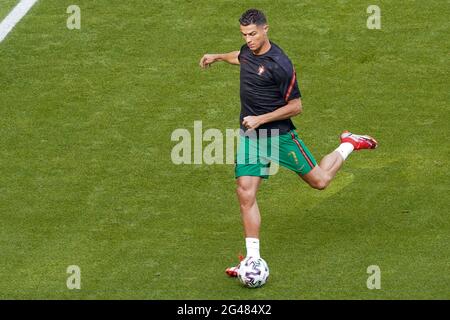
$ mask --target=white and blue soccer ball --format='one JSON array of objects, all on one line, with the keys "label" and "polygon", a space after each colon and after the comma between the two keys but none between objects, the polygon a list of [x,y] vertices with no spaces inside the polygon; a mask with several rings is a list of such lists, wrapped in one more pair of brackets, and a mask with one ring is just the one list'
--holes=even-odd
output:
[{"label": "white and blue soccer ball", "polygon": [[269,275],[269,269],[267,264],[265,260],[261,258],[248,257],[241,261],[237,273],[239,281],[245,286],[251,288],[257,288],[263,286],[267,282]]}]

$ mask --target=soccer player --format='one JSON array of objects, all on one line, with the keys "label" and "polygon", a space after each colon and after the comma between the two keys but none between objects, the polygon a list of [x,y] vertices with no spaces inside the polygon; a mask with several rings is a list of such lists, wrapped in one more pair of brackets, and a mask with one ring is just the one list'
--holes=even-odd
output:
[{"label": "soccer player", "polygon": [[[241,104],[240,123],[241,131],[246,133],[240,135],[240,145],[248,144],[248,139],[253,139],[249,133],[264,130],[272,132],[274,128],[278,134],[268,136],[267,139],[277,138],[279,147],[277,161],[281,165],[295,172],[312,188],[322,190],[326,188],[349,155],[355,150],[376,148],[378,143],[374,138],[366,135],[358,135],[345,131],[340,136],[340,145],[332,152],[324,157],[318,164],[309,150],[297,134],[291,118],[298,115],[302,112],[301,94],[298,85],[295,70],[290,60],[280,47],[268,39],[269,27],[264,13],[256,9],[249,9],[239,19],[241,33],[246,43],[238,51],[222,54],[205,54],[200,61],[200,67],[206,68],[219,61],[224,61],[233,65],[240,65],[240,92]],[[237,158],[245,159],[244,163],[237,161],[235,168],[235,174],[237,185],[237,193],[244,230],[247,253],[247,257],[260,257],[259,246],[259,235],[261,220],[260,212],[256,200],[256,195],[261,181],[268,178],[268,172],[261,169],[270,166],[270,162],[260,161],[248,161],[251,156],[247,153],[252,148],[238,147]],[[238,266],[225,269],[226,273],[233,277],[237,276]],[[256,140],[260,139],[260,135],[256,135]]]}]

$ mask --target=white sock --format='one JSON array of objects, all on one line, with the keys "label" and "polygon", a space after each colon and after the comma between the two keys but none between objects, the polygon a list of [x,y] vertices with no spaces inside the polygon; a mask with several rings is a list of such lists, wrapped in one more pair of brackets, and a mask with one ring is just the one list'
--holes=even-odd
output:
[{"label": "white sock", "polygon": [[341,144],[340,145],[335,151],[336,151],[342,156],[343,160],[347,160],[346,159],[354,149],[354,147],[351,143],[347,142],[345,142]]},{"label": "white sock", "polygon": [[247,257],[251,257],[260,258],[259,247],[259,239],[255,238],[245,238],[246,244],[247,253]]}]

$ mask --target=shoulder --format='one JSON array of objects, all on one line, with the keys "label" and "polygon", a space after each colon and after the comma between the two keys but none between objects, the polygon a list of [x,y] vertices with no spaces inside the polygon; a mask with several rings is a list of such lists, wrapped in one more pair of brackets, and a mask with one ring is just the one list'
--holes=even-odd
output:
[{"label": "shoulder", "polygon": [[249,59],[248,53],[250,49],[248,48],[247,44],[245,44],[240,48],[238,56],[238,59],[240,62],[242,57],[245,60]]},{"label": "shoulder", "polygon": [[240,55],[248,53],[250,50],[248,46],[246,45],[248,44],[245,44],[241,46],[240,51]]},{"label": "shoulder", "polygon": [[248,49],[249,49],[247,44],[245,42],[241,47],[240,51],[241,50],[242,51]]},{"label": "shoulder", "polygon": [[270,56],[273,61],[274,62],[272,67],[274,70],[274,72],[280,73],[288,75],[291,75],[293,71],[293,65],[290,59],[289,58],[279,46],[273,43],[274,49]]}]

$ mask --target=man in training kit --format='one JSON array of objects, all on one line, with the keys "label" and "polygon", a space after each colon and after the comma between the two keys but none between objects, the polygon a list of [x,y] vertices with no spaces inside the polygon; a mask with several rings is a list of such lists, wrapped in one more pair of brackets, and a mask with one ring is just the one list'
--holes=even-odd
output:
[{"label": "man in training kit", "polygon": [[[242,131],[237,157],[246,161],[237,161],[235,169],[237,192],[245,234],[247,257],[259,258],[259,234],[261,219],[256,196],[261,181],[268,178],[267,168],[271,165],[269,161],[251,161],[251,139],[259,141],[263,138],[262,131],[271,133],[264,136],[266,140],[277,139],[277,156],[269,159],[297,173],[307,184],[316,189],[322,190],[326,188],[351,152],[356,150],[377,148],[377,141],[368,135],[358,135],[345,131],[340,136],[340,145],[332,152],[324,157],[318,165],[311,153],[297,134],[290,118],[302,112],[301,94],[297,82],[295,70],[290,60],[280,47],[268,39],[269,28],[265,15],[257,9],[250,9],[245,12],[239,20],[241,33],[246,43],[240,50],[224,54],[205,54],[200,61],[200,66],[205,69],[215,62],[222,61],[235,65],[240,65],[240,91],[241,105],[240,124]],[[237,267],[226,268],[226,273],[233,277],[237,276]],[[252,148],[259,148],[258,141]],[[256,150],[257,155],[262,150]]]}]

